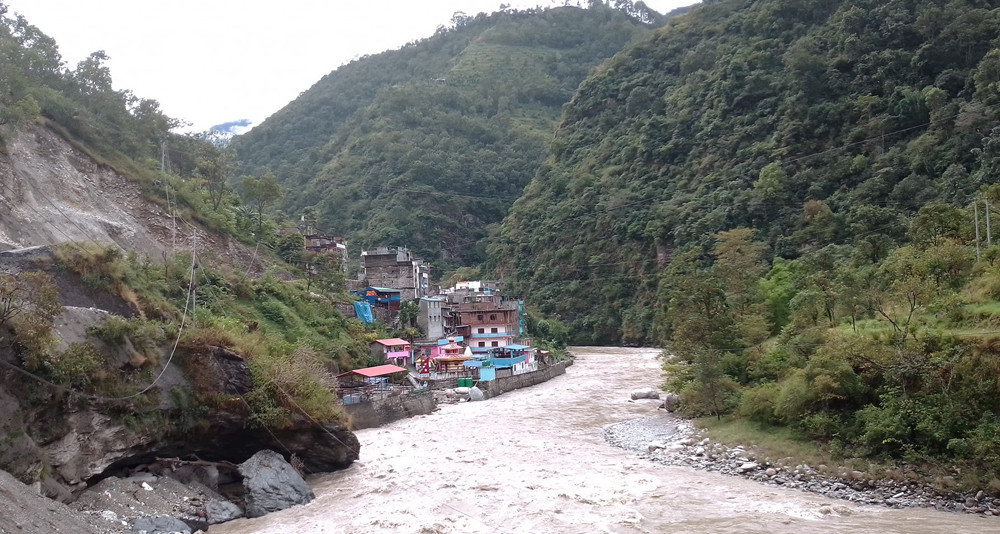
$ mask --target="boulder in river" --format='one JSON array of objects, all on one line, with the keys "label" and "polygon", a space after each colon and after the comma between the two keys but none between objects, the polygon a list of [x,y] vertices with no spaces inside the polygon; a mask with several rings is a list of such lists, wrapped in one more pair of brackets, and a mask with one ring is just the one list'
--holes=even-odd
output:
[{"label": "boulder in river", "polygon": [[657,400],[660,398],[660,394],[658,390],[654,388],[643,388],[632,391],[631,396],[631,400],[646,399],[652,399]]},{"label": "boulder in river", "polygon": [[668,393],[664,395],[663,401],[659,407],[669,412],[674,412],[678,409],[680,402],[680,397],[676,394],[672,393]]},{"label": "boulder in river", "polygon": [[239,472],[244,478],[243,483],[245,491],[246,516],[251,518],[260,517],[269,513],[289,508],[295,505],[308,503],[315,498],[313,492],[295,469],[279,454],[270,450],[262,450],[240,465]]}]

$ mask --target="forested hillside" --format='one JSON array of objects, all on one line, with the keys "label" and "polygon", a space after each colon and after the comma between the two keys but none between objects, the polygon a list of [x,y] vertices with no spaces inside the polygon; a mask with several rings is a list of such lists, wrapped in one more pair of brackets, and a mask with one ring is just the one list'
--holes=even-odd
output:
[{"label": "forested hillside", "polygon": [[485,259],[483,242],[489,226],[498,223],[537,170],[563,106],[592,68],[644,33],[659,16],[623,2],[620,10],[592,1],[592,7],[518,11],[511,10],[455,19],[455,27],[397,50],[359,59],[327,75],[298,99],[233,143],[246,175],[272,171],[288,193],[283,208],[293,215],[315,207],[322,231],[348,237],[353,246],[404,245],[443,268],[477,264]]},{"label": "forested hillside", "polygon": [[583,83],[567,109],[549,151],[550,158],[506,219],[490,253],[499,273],[544,312],[568,322],[578,342],[663,343],[676,355],[668,375],[688,414],[732,414],[768,425],[785,425],[846,455],[893,457],[916,463],[927,457],[967,463],[945,478],[1000,487],[1000,330],[1000,248],[992,244],[1000,191],[1000,10],[997,2],[904,0],[735,0],[701,6],[610,61]]},{"label": "forested hillside", "polygon": [[760,2],[729,1],[700,7],[687,16],[673,19],[657,35],[619,55],[583,84],[566,111],[550,150],[551,159],[512,210],[492,255],[502,273],[545,311],[570,321],[580,341],[653,342],[651,311],[660,272],[676,248],[713,246],[715,232],[742,226],[752,227],[774,255],[790,259],[834,243],[870,247],[870,257],[877,261],[891,248],[905,242],[908,220],[923,206],[936,201],[964,208],[984,183],[993,182],[997,145],[999,53],[996,49],[999,13],[984,1],[925,2],[905,1],[798,2],[769,0]]}]

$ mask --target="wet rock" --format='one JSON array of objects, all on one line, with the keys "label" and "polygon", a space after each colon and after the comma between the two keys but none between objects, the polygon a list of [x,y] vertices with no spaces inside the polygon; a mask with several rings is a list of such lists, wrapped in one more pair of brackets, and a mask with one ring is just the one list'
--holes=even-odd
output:
[{"label": "wet rock", "polygon": [[673,393],[667,393],[664,397],[662,402],[660,408],[664,409],[669,412],[674,412],[678,409],[680,401],[680,397]]},{"label": "wet rock", "polygon": [[631,400],[648,399],[659,400],[660,394],[658,390],[654,388],[643,388],[632,391],[630,396]]},{"label": "wet rock", "polygon": [[251,518],[258,517],[296,505],[310,502],[314,497],[313,492],[298,473],[294,469],[280,454],[270,450],[262,450],[239,466],[239,471],[244,477],[243,483],[245,491],[246,509],[246,516]]},{"label": "wet rock", "polygon": [[238,506],[231,502],[219,499],[214,499],[205,503],[206,522],[208,525],[222,523],[244,516],[243,513]]}]

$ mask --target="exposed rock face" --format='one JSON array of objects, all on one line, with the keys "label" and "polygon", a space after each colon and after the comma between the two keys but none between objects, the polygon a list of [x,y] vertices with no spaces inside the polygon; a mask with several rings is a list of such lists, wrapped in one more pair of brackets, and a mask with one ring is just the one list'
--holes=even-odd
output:
[{"label": "exposed rock face", "polygon": [[296,505],[310,502],[314,497],[313,492],[302,478],[280,454],[269,450],[262,450],[240,465],[239,471],[244,477],[246,512],[247,517],[258,517]]},{"label": "exposed rock face", "polygon": [[212,382],[206,385],[212,390],[231,395],[241,395],[250,391],[252,384],[252,378],[250,370],[243,357],[236,353],[221,347],[211,346],[207,352],[196,357],[195,366],[201,369],[204,378]]},{"label": "exposed rock face", "polygon": [[51,465],[65,483],[75,486],[102,472],[116,461],[124,457],[142,453],[148,446],[152,438],[132,431],[112,422],[109,417],[90,411],[85,411],[68,415],[69,430],[60,439],[44,447]]}]

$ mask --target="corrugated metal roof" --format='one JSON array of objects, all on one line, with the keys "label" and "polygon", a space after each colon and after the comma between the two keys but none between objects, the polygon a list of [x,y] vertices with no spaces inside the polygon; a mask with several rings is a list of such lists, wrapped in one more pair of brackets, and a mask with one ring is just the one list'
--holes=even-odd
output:
[{"label": "corrugated metal roof", "polygon": [[407,345],[411,344],[407,341],[399,338],[390,338],[386,339],[379,339],[375,341],[381,345],[388,346]]},{"label": "corrugated metal roof", "polygon": [[396,293],[401,293],[401,290],[397,289],[382,287],[373,286],[369,286],[370,288],[379,292]]},{"label": "corrugated metal roof", "polygon": [[349,374],[356,374],[367,377],[383,376],[399,372],[403,372],[407,370],[402,367],[387,364],[373,367],[358,369],[339,375],[342,376]]}]

